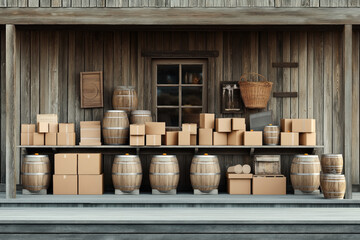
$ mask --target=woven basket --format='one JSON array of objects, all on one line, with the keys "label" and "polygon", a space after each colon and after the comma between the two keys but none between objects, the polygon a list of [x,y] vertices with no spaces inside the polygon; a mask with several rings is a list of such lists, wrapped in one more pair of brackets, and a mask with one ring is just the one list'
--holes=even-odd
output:
[{"label": "woven basket", "polygon": [[[269,100],[272,88],[273,83],[266,80],[265,76],[255,73],[246,73],[240,77],[239,83],[241,94],[244,104],[246,108],[255,109],[261,109],[266,108]],[[253,82],[255,81],[248,81],[251,80],[257,79],[262,77],[263,81]]]}]

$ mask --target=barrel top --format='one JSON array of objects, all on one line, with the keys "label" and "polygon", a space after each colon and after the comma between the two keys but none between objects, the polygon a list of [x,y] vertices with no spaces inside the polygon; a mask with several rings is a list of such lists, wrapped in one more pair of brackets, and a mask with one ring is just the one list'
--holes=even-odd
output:
[{"label": "barrel top", "polygon": [[322,154],[322,157],[342,157],[342,154],[335,154],[330,153],[326,154]]},{"label": "barrel top", "polygon": [[120,158],[118,157],[123,158],[139,158],[139,155],[127,155],[123,154],[125,155],[115,155],[115,158]]},{"label": "barrel top", "polygon": [[105,112],[113,112],[122,113],[126,113],[126,111],[122,110],[108,110]]},{"label": "barrel top", "polygon": [[318,155],[295,155],[294,158],[314,158],[314,157],[318,158]]},{"label": "barrel top", "polygon": [[151,115],[151,111],[147,110],[135,110],[130,113],[133,115]]},{"label": "barrel top", "polygon": [[153,158],[176,158],[176,155],[153,155]]},{"label": "barrel top", "polygon": [[279,128],[279,126],[277,125],[268,125],[264,127],[267,128],[267,127],[270,128]]},{"label": "barrel top", "polygon": [[135,89],[135,86],[116,86],[115,89],[127,90],[130,89],[132,90]]},{"label": "barrel top", "polygon": [[25,158],[41,158],[48,157],[48,155],[25,155]]},{"label": "barrel top", "polygon": [[193,159],[194,158],[217,158],[217,155],[194,155]]}]

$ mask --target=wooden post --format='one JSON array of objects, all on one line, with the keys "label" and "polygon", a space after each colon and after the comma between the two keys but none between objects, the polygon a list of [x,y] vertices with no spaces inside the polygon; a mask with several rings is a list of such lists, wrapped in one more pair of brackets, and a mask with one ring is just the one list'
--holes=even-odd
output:
[{"label": "wooden post", "polygon": [[352,128],[351,130],[352,122],[352,25],[345,25],[343,33],[343,59],[344,81],[344,118],[345,118],[343,131],[344,137],[344,158],[345,166],[346,188],[346,192],[345,199],[352,199],[352,144]]},{"label": "wooden post", "polygon": [[9,25],[9,23],[6,27],[6,198],[16,198],[16,173],[15,169],[16,155],[16,144],[18,141],[18,132],[17,123],[19,119],[17,119],[16,108],[19,108],[19,103],[16,97],[16,89],[21,86],[17,86],[16,77],[16,34],[16,30],[14,25]]}]

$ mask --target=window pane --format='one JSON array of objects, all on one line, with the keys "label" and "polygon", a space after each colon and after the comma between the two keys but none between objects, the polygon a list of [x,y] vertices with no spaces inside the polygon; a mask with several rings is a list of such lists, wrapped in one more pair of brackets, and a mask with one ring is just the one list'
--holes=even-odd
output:
[{"label": "window pane", "polygon": [[202,76],[202,65],[182,65],[182,84],[202,84],[203,81]]},{"label": "window pane", "polygon": [[182,87],[182,105],[185,106],[202,106],[202,87]]},{"label": "window pane", "polygon": [[157,83],[160,84],[179,84],[179,65],[158,65],[157,68]]},{"label": "window pane", "polygon": [[176,106],[180,105],[179,104],[179,88],[177,87],[158,87],[157,90],[157,105]]},{"label": "window pane", "polygon": [[178,127],[179,125],[179,109],[163,108],[158,108],[158,122],[166,122],[166,126],[174,127]]},{"label": "window pane", "polygon": [[182,111],[182,123],[195,123],[199,124],[199,115],[202,111],[202,108],[183,108]]}]

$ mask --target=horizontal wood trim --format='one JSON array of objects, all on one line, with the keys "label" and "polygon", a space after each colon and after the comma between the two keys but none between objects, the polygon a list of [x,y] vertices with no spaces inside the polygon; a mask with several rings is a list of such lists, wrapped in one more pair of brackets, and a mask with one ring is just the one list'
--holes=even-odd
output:
[{"label": "horizontal wood trim", "polygon": [[57,25],[61,24],[70,25],[84,24],[103,25],[223,25],[277,25],[281,24],[288,25],[319,25],[342,24],[360,24],[360,11],[356,8],[289,8],[285,9],[275,8],[276,9],[268,8],[209,8],[203,9],[195,8],[167,9],[155,8],[157,9],[147,8],[113,9],[98,8],[13,8],[1,9],[0,24],[15,24],[30,25],[34,24],[47,25]]},{"label": "horizontal wood trim", "polygon": [[159,51],[143,51],[142,54],[143,57],[163,58],[202,58],[213,57],[217,57],[219,56],[219,52],[217,51],[173,51],[169,52]]},{"label": "horizontal wood trim", "polygon": [[296,62],[274,62],[273,64],[272,62],[272,67],[275,68],[297,68],[299,64]]},{"label": "horizontal wood trim", "polygon": [[288,97],[292,98],[293,97],[298,97],[298,93],[296,92],[274,92],[273,95],[273,97],[282,98]]}]

